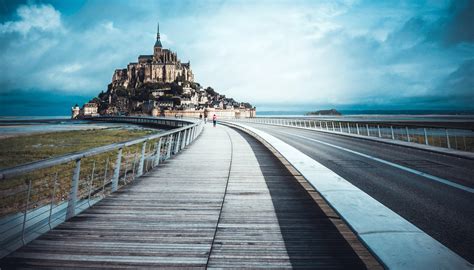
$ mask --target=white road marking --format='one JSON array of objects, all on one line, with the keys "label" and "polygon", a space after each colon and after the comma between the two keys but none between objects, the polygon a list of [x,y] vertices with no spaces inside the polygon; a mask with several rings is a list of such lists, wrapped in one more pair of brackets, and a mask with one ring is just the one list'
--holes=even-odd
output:
[{"label": "white road marking", "polygon": [[452,181],[435,176],[413,169],[382,159],[365,154],[339,146],[308,137],[280,131],[277,132],[282,133],[292,136],[294,136],[313,141],[322,144],[335,148],[348,152],[370,159],[402,170],[418,175],[437,182],[459,189],[470,193],[474,193],[474,188],[472,188],[453,182]]}]

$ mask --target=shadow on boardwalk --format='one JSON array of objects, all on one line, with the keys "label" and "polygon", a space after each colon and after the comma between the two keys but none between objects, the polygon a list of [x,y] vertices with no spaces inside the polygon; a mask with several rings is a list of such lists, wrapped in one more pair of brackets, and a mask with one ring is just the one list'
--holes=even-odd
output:
[{"label": "shadow on boardwalk", "polygon": [[[269,190],[284,242],[292,267],[297,268],[319,268],[326,269],[330,268],[357,269],[366,269],[364,264],[330,219],[336,219],[336,223],[342,222],[338,216],[328,217],[289,171],[283,165],[278,169],[271,165],[280,161],[257,140],[242,132],[238,131],[251,146],[259,164]],[[272,170],[266,170],[270,165]]]}]

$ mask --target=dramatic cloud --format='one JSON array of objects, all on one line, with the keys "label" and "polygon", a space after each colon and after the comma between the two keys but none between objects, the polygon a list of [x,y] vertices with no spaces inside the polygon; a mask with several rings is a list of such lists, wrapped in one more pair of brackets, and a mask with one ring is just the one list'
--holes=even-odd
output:
[{"label": "dramatic cloud", "polygon": [[252,102],[257,105],[288,104],[331,106],[373,106],[383,108],[419,108],[420,104],[432,108],[473,108],[474,87],[472,78],[474,57],[474,2],[470,0],[439,1],[435,3],[378,1],[261,1],[257,2],[211,1],[118,1],[112,5],[105,1],[76,2],[71,6],[58,1],[43,4],[19,5],[0,21],[0,92],[9,93],[41,90],[69,95],[93,96],[107,87],[114,69],[125,67],[128,62],[136,61],[138,54],[150,54],[154,43],[156,22],[160,20],[163,45],[177,52],[182,61],[190,60],[197,80],[205,86],[211,85],[220,92],[239,100]]},{"label": "dramatic cloud", "polygon": [[60,13],[56,10],[50,5],[33,5],[31,6],[20,6],[17,10],[17,15],[19,19],[15,21],[8,21],[4,23],[0,24],[0,33],[7,33],[16,32],[20,33],[24,35],[28,33],[31,29],[38,29],[42,31],[54,31],[62,29],[61,18]]}]

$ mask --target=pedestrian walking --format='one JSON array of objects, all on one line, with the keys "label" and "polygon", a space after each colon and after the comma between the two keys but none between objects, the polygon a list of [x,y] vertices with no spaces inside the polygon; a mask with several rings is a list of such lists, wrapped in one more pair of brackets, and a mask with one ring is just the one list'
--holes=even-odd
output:
[{"label": "pedestrian walking", "polygon": [[213,127],[216,127],[217,119],[217,117],[215,113],[213,116]]}]

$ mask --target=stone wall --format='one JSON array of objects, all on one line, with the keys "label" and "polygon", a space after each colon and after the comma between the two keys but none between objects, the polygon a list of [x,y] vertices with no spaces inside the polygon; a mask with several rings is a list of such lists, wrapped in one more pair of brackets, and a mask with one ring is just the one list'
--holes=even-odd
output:
[{"label": "stone wall", "polygon": [[[208,119],[212,119],[213,115],[216,114],[217,118],[220,119],[246,118],[251,118],[256,117],[256,109],[234,109],[228,110],[208,109]],[[171,117],[175,117],[177,115],[180,117],[199,118],[199,114],[204,116],[204,110],[165,110],[161,116]]]}]

